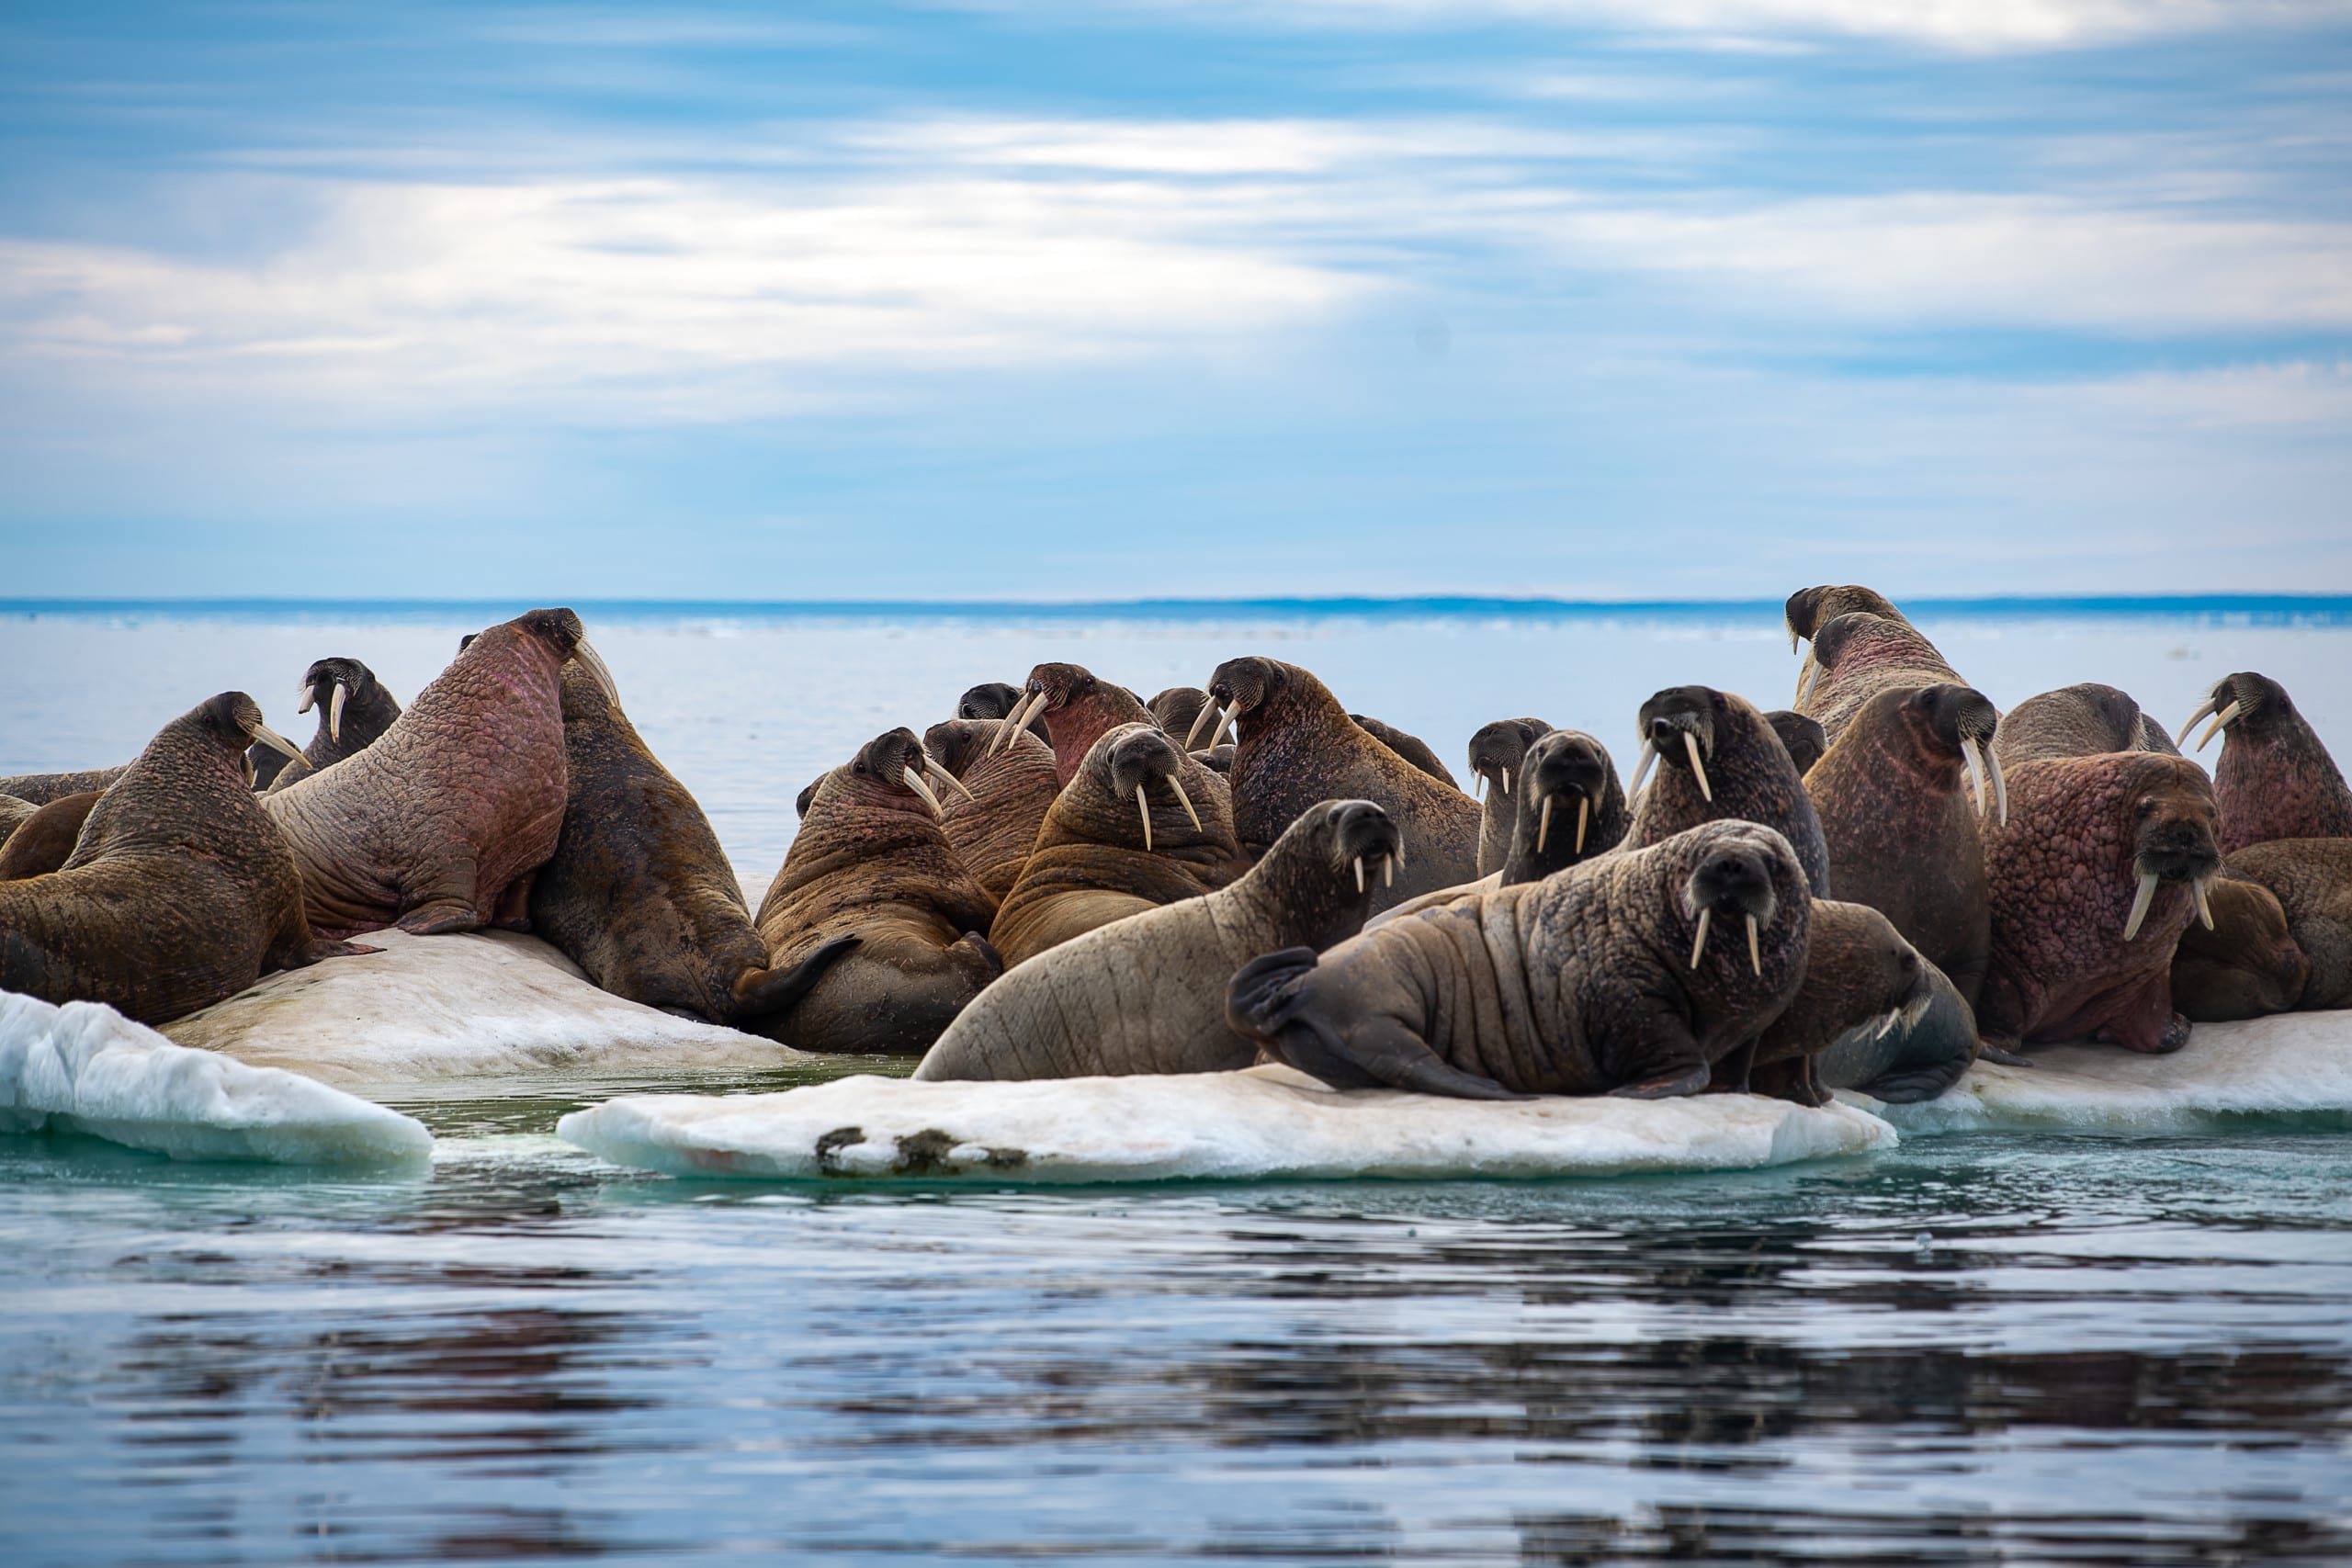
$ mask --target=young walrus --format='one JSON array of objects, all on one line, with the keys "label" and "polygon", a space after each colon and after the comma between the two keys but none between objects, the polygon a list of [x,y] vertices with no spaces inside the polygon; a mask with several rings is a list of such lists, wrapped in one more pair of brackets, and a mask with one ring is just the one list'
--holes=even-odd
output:
[{"label": "young walrus", "polygon": [[[1758,710],[1736,694],[1695,685],[1661,690],[1642,705],[1637,718],[1644,744],[1630,789],[1634,813],[1623,844],[1629,849],[1647,848],[1704,821],[1736,819],[1765,824],[1785,835],[1804,868],[1815,897],[1830,897],[1829,865],[1817,813],[1786,749]],[[1646,791],[1642,787],[1655,762],[1657,773]]]},{"label": "young walrus", "polygon": [[2307,978],[2295,1005],[2301,1010],[2329,1010],[2352,1007],[2352,836],[2323,839],[2272,840],[2240,850],[2227,858],[2228,870],[2257,881],[2278,900],[2293,943],[2307,962]]},{"label": "young walrus", "polygon": [[1480,728],[1468,741],[1468,767],[1483,807],[1476,868],[1481,877],[1499,870],[1509,855],[1516,819],[1516,800],[1511,791],[1512,780],[1521,773],[1526,750],[1536,739],[1553,729],[1548,722],[1532,716],[1494,721]]},{"label": "young walrus", "polygon": [[925,754],[956,779],[959,788],[941,792],[942,828],[960,859],[992,897],[1001,900],[1017,882],[1046,816],[1061,788],[1052,749],[1040,736],[1021,729],[998,747],[1004,720],[956,719],[934,724],[923,736]]},{"label": "young walrus", "polygon": [[2145,1053],[2172,1052],[2187,1043],[2191,1023],[2172,1006],[2168,976],[2177,939],[2192,918],[2211,922],[2203,886],[2220,868],[2212,791],[2200,768],[2183,759],[2137,751],[2026,761],[2008,768],[2010,819],[1982,824],[1992,911],[1992,955],[1975,1010],[1987,1048],[2098,1039]]},{"label": "young walrus", "polygon": [[2193,921],[2183,931],[2173,958],[2169,981],[2174,1006],[2193,1023],[2251,1019],[2296,1010],[2307,987],[2311,966],[2291,935],[2288,917],[2278,897],[2259,882],[2227,866],[2207,885],[2207,899],[2215,921],[2211,931]]},{"label": "young walrus", "polygon": [[923,1079],[1009,1079],[1225,1071],[1251,1066],[1259,1047],[1227,1022],[1226,990],[1233,973],[1262,952],[1303,948],[1319,952],[1356,933],[1400,840],[1383,808],[1368,801],[1326,801],[1308,807],[1247,874],[1216,892],[1136,914],[1083,934],[1004,974],[950,1025],[913,1075]]},{"label": "young walrus", "polygon": [[2041,694],[2021,703],[2001,719],[1990,750],[2003,764],[2011,766],[2030,760],[2137,751],[2176,756],[2179,753],[2161,727],[2149,720],[2133,698],[2116,687],[2096,682],[2083,682]]},{"label": "young walrus", "polygon": [[1916,1027],[1935,999],[1934,969],[1880,911],[1860,904],[1816,898],[1812,905],[1804,978],[1796,996],[1758,1038],[1747,1083],[1724,1082],[1723,1069],[1738,1053],[1718,1064],[1716,1087],[1741,1089],[1817,1107],[1827,1102],[1829,1092],[1818,1071],[1820,1055],[1849,1035],[1861,1031],[1882,1039],[1897,1029]]},{"label": "young walrus", "polygon": [[1001,963],[984,935],[997,904],[958,859],[939,824],[937,799],[925,781],[927,756],[912,731],[899,728],[877,737],[820,781],[792,845],[758,912],[756,923],[775,970],[790,970],[832,947],[837,953],[796,1005],[758,1021],[757,1030],[808,1051],[916,1055],[927,1050],[959,1010],[1001,971]]},{"label": "young walrus", "polygon": [[1878,909],[1973,1003],[1991,952],[1991,919],[1979,818],[2006,812],[2006,784],[1999,761],[1985,752],[2000,721],[1991,702],[1967,686],[1940,683],[1875,694],[1803,780],[1815,804],[1841,898]]},{"label": "young walrus", "polygon": [[1860,707],[1880,692],[1939,683],[1965,684],[1932,643],[1906,621],[1862,612],[1849,612],[1826,623],[1815,635],[1810,656],[1811,682],[1801,693],[1792,708],[1822,724],[1826,741],[1832,746]]},{"label": "young walrus", "polygon": [[568,798],[559,671],[576,654],[609,691],[610,678],[570,609],[539,609],[476,635],[376,743],[320,773],[261,797],[300,863],[311,923],[323,935],[344,935],[394,924],[417,936],[524,924],[532,875],[555,852]]},{"label": "young walrus", "polygon": [[0,779],[0,796],[14,798],[35,807],[44,806],[71,795],[106,790],[127,771],[129,763],[107,768],[66,773],[17,775]]},{"label": "young walrus", "polygon": [[1101,679],[1081,666],[1066,663],[1042,663],[1033,668],[1021,704],[1008,718],[1014,727],[1026,727],[1042,718],[1056,757],[1058,781],[1067,786],[1095,740],[1114,727],[1134,723],[1158,724],[1151,713],[1130,690]]},{"label": "young walrus", "polygon": [[0,882],[20,880],[59,870],[71,857],[85,820],[104,792],[85,792],[62,797],[35,810],[12,832],[0,839]]},{"label": "young walrus", "polygon": [[1157,726],[1136,722],[1108,730],[1094,742],[1075,776],[1054,800],[1020,875],[989,927],[989,938],[1009,970],[1080,934],[1130,915],[1207,893],[1230,883],[1247,870],[1222,794],[1205,770]]},{"label": "young walrus", "polygon": [[1393,883],[1375,890],[1374,913],[1419,895],[1475,880],[1481,813],[1477,803],[1414,766],[1354,722],[1318,679],[1303,668],[1254,656],[1227,661],[1217,668],[1207,688],[1223,707],[1218,722],[1232,723],[1238,737],[1229,774],[1235,827],[1244,852],[1254,856],[1279,837],[1308,805],[1337,795],[1374,800],[1396,821],[1405,842]]},{"label": "young walrus", "polygon": [[1543,1093],[1659,1098],[1706,1089],[1714,1063],[1760,1034],[1797,994],[1805,968],[1811,900],[1802,865],[1779,832],[1751,822],[1716,822],[1532,883],[1470,896],[1363,932],[1320,956],[1303,947],[1265,954],[1235,974],[1227,998],[1230,1023],[1290,1065],[1341,1089],[1385,1086],[1474,1100]]},{"label": "young walrus", "polygon": [[320,709],[317,731],[298,760],[282,759],[265,745],[257,745],[250,750],[257,790],[287,786],[363,749],[382,736],[399,717],[401,705],[379,682],[372,671],[356,658],[334,657],[312,662],[302,679],[298,714]]},{"label": "young walrus", "polygon": [[260,707],[244,693],[225,693],[166,726],[99,799],[85,824],[74,853],[55,873],[0,886],[0,987],[56,1001],[104,1002],[141,1023],[165,1022],[243,991],[268,969],[303,967],[322,958],[377,950],[314,940],[306,923],[298,864],[251,792],[244,752],[256,739],[275,742],[288,755],[297,750],[263,725]]},{"label": "young walrus", "polygon": [[576,660],[560,672],[569,796],[557,849],[534,880],[529,910],[533,930],[575,961],[599,988],[646,1005],[732,1027],[791,1005],[835,953],[820,953],[784,972],[769,969],[767,948],[752,924],[740,885],[705,814],[690,794],[655,758],[617,703],[589,670]]},{"label": "young walrus", "polygon": [[2216,733],[2223,738],[2213,777],[2220,815],[2220,845],[2225,856],[2249,845],[2274,840],[2352,837],[2352,792],[2330,753],[2278,682],[2255,672],[2238,672],[2219,680],[2178,732],[2183,743],[2200,718],[2211,720],[2194,744],[2199,753]]}]

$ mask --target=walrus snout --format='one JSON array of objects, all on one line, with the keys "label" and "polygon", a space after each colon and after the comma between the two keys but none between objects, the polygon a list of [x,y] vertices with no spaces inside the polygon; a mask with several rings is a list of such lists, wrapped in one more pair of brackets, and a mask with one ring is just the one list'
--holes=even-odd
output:
[{"label": "walrus snout", "polygon": [[1532,718],[1498,720],[1482,727],[1471,739],[1468,748],[1468,767],[1481,790],[1489,783],[1497,784],[1506,795],[1510,792],[1513,776],[1521,772],[1529,746],[1551,728]]},{"label": "walrus snout", "polygon": [[1612,768],[1605,751],[1594,739],[1573,731],[1555,731],[1537,739],[1525,753],[1523,779],[1527,793],[1521,806],[1538,811],[1536,853],[1546,852],[1555,802],[1565,809],[1572,801],[1575,810],[1573,853],[1583,854],[1595,807],[1603,800]]},{"label": "walrus snout", "polygon": [[1973,688],[1951,682],[1939,682],[1918,689],[1905,704],[1924,750],[1964,763],[1980,818],[1997,808],[2000,819],[2005,825],[2007,818],[2007,783],[1997,753],[1993,749],[2000,716],[1990,700]]},{"label": "walrus snout", "polygon": [[[1219,712],[1216,728],[1206,732],[1213,735],[1232,725],[1238,740],[1238,717],[1262,705],[1274,682],[1273,661],[1253,656],[1227,660],[1216,668],[1206,688]],[[1204,708],[1186,738],[1186,750],[1192,750],[1201,740],[1210,709]]]},{"label": "walrus snout", "polygon": [[921,799],[935,818],[943,814],[943,807],[925,777],[934,778],[969,795],[959,780],[929,757],[921,740],[908,728],[900,727],[876,738],[860,750],[852,762],[852,774],[881,784],[886,789],[903,791]]},{"label": "walrus snout", "polygon": [[1701,685],[1661,690],[1643,705],[1636,718],[1644,739],[1643,749],[1628,795],[1639,794],[1652,765],[1663,757],[1676,766],[1688,768],[1706,802],[1713,803],[1713,789],[1704,761],[1713,755],[1715,745],[1714,715],[1720,694]]},{"label": "walrus snout", "polygon": [[1334,871],[1345,874],[1351,869],[1358,892],[1367,889],[1364,867],[1369,863],[1381,864],[1385,885],[1393,885],[1395,871],[1404,863],[1405,852],[1401,828],[1382,806],[1368,800],[1355,799],[1335,802],[1327,808],[1326,817],[1331,827],[1333,844],[1331,862]]}]

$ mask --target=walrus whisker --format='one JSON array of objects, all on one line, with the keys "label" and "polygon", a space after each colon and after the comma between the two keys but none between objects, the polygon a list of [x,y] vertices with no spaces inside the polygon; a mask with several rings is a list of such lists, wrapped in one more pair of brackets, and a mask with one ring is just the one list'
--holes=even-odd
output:
[{"label": "walrus whisker", "polygon": [[1641,794],[1649,773],[1657,759],[1657,750],[1654,742],[1645,739],[1640,751],[1634,774],[1627,791],[1628,800],[1636,797]]},{"label": "walrus whisker", "polygon": [[1750,912],[1746,919],[1748,949],[1751,956],[1751,965],[1756,975],[1760,977],[1762,974],[1760,960],[1759,924],[1757,916]]},{"label": "walrus whisker", "polygon": [[2192,890],[2198,914],[2204,928],[2210,931],[2215,930],[2215,922],[2209,901],[2208,891],[2209,879],[2200,878],[2192,882]]},{"label": "walrus whisker", "polygon": [[901,769],[901,777],[907,787],[923,800],[935,817],[944,815],[939,801],[919,773],[910,765]]},{"label": "walrus whisker", "polygon": [[340,722],[349,694],[348,683],[337,679],[334,686],[329,714],[329,731],[331,739],[340,743]]},{"label": "walrus whisker", "polygon": [[924,763],[924,773],[935,781],[953,787],[967,800],[976,803],[977,797],[964,783],[935,760],[926,756]]},{"label": "walrus whisker", "polygon": [[2222,731],[2245,711],[2245,704],[2242,701],[2234,701],[2216,714],[2199,739],[2194,750],[2200,752],[2215,735]]},{"label": "walrus whisker", "polygon": [[1366,886],[1363,856],[1357,855],[1352,861],[1356,888],[1359,894],[1366,892]]},{"label": "walrus whisker", "polygon": [[253,739],[281,753],[289,760],[300,759],[302,752],[292,742],[265,724],[256,722],[253,728]]},{"label": "walrus whisker", "polygon": [[1700,746],[1693,733],[1684,729],[1683,734],[1690,769],[1705,801],[1712,804],[1712,789],[1704,768]]},{"label": "walrus whisker", "polygon": [[2127,942],[2134,940],[2146,917],[2158,884],[2157,874],[2143,871],[2139,876],[2137,890],[2123,930],[2123,940]]},{"label": "walrus whisker", "polygon": [[[1188,752],[1197,750],[1204,729],[1219,713],[1218,705],[1213,697],[1196,715],[1184,738],[1183,748]],[[1213,736],[1215,732],[1213,728],[1209,731]]]},{"label": "walrus whisker", "polygon": [[1169,785],[1182,807],[1196,832],[1203,830],[1199,818],[1180,780],[1172,773],[1166,776]]},{"label": "walrus whisker", "polygon": [[1548,827],[1554,797],[1548,795],[1544,799],[1539,822],[1539,833],[1536,851],[1539,854],[1544,852],[1548,834]]},{"label": "walrus whisker", "polygon": [[1585,843],[1590,813],[1590,796],[1580,795],[1577,832],[1574,852],[1580,855]]},{"label": "walrus whisker", "polygon": [[2222,682],[2216,682],[2197,707],[2177,728],[2176,734],[2176,743],[2186,742],[2189,732],[2201,720],[2216,713],[2221,705],[2219,695]]},{"label": "walrus whisker", "polygon": [[1976,739],[1973,735],[1962,737],[1961,746],[1974,795],[1980,819],[1986,815],[1992,804],[1991,794],[1984,770],[1982,750]]},{"label": "walrus whisker", "polygon": [[575,645],[575,655],[584,662],[609,702],[617,707],[621,702],[616,684],[608,666],[598,652],[583,635]]}]

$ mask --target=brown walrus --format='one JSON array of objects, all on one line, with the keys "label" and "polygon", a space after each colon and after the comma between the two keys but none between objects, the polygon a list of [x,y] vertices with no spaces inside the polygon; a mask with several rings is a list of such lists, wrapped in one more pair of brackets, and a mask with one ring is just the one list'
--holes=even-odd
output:
[{"label": "brown walrus", "polygon": [[958,790],[942,793],[942,828],[956,853],[989,893],[1000,901],[1012,890],[1061,786],[1052,749],[1039,735],[1017,729],[1004,745],[991,749],[1001,735],[1003,720],[956,719],[934,724],[923,736],[925,754],[958,782]]},{"label": "brown walrus", "polygon": [[[1871,615],[1909,627],[1908,620],[1893,602],[1871,588],[1857,584],[1822,584],[1796,591],[1784,603],[1784,624],[1792,654],[1799,652],[1800,644],[1815,641],[1820,629],[1843,615],[1856,613]],[[1821,673],[1812,650],[1808,649],[1801,664],[1795,699],[1800,708],[1810,686]]]},{"label": "brown walrus", "polygon": [[1826,751],[1828,742],[1826,732],[1818,721],[1792,710],[1769,710],[1764,713],[1765,720],[1782,742],[1801,777],[1804,776]]},{"label": "brown walrus", "polygon": [[0,882],[19,880],[58,870],[70,859],[85,819],[104,793],[94,791],[65,796],[36,810],[0,841]]},{"label": "brown walrus", "polygon": [[1916,1026],[1935,999],[1934,970],[1881,912],[1861,904],[1818,898],[1812,903],[1804,977],[1795,997],[1759,1035],[1747,1083],[1723,1083],[1718,1063],[1718,1087],[1747,1090],[1817,1108],[1830,1097],[1817,1067],[1822,1055],[1848,1036],[1862,1030],[1881,1038],[1899,1028]]},{"label": "brown walrus", "polygon": [[1023,704],[1009,717],[1016,727],[1026,727],[1042,716],[1056,758],[1059,782],[1067,786],[1095,740],[1111,728],[1132,723],[1157,724],[1149,709],[1128,689],[1102,680],[1081,666],[1067,663],[1040,663],[1031,671]]},{"label": "brown walrus", "polygon": [[829,960],[811,959],[783,972],[769,969],[767,948],[752,923],[741,886],[707,819],[689,792],[659,762],[594,673],[576,660],[560,671],[568,797],[556,851],[534,879],[529,908],[533,930],[571,958],[600,988],[642,1004],[725,1025],[738,1025],[791,1006]]},{"label": "brown walrus", "polygon": [[[1634,813],[1623,844],[1627,849],[1646,848],[1706,821],[1736,819],[1764,824],[1780,831],[1793,847],[1815,897],[1830,897],[1829,865],[1818,816],[1785,748],[1759,712],[1743,698],[1711,688],[1694,685],[1660,690],[1644,704],[1637,716],[1644,744],[1630,790]],[[1655,762],[1657,774],[1646,791],[1642,787]]]},{"label": "brown walrus", "polygon": [[324,935],[351,934],[393,923],[416,936],[524,924],[532,874],[554,853],[567,797],[559,671],[577,653],[608,689],[611,680],[569,608],[536,610],[477,635],[378,741],[333,767],[262,797],[297,857],[313,927]]},{"label": "brown walrus", "polygon": [[899,728],[877,737],[820,782],[787,854],[755,919],[775,969],[788,971],[831,950],[821,973],[794,1007],[759,1021],[758,1030],[806,1050],[911,1055],[926,1051],[950,1021],[1003,967],[985,935],[997,903],[958,859],[939,823],[937,800],[925,781],[927,756],[912,731]]},{"label": "brown walrus", "polygon": [[1399,837],[1385,811],[1369,801],[1325,801],[1309,807],[1244,876],[1216,892],[1142,912],[1083,934],[1005,973],[955,1020],[913,1076],[926,1079],[1012,1079],[1234,1070],[1252,1064],[1259,1047],[1227,1024],[1225,1003],[1227,981],[1259,953],[1290,947],[1322,951],[1360,931],[1384,863],[1396,852]]},{"label": "brown walrus", "polygon": [[2033,759],[2138,751],[2177,756],[2180,754],[2160,726],[2148,719],[2134,698],[2116,687],[2096,682],[2082,682],[2039,694],[2022,702],[2002,718],[1991,750],[2002,763],[2009,765]]},{"label": "brown walrus", "polygon": [[41,808],[26,800],[13,795],[0,795],[0,846],[4,846],[15,829]]},{"label": "brown walrus", "polygon": [[1480,728],[1468,741],[1468,764],[1482,807],[1481,829],[1476,864],[1481,877],[1500,869],[1510,853],[1517,816],[1516,800],[1511,792],[1512,780],[1521,772],[1526,749],[1539,737],[1555,728],[1540,718],[1523,717],[1494,721]]},{"label": "brown walrus", "polygon": [[250,791],[244,752],[256,739],[274,739],[290,755],[296,749],[263,725],[260,706],[243,692],[217,695],[165,727],[96,803],[72,857],[55,873],[0,886],[0,987],[57,1002],[100,1001],[143,1023],[165,1022],[242,991],[269,969],[304,966],[323,958],[376,950],[315,940],[306,924],[298,864]]},{"label": "brown walrus", "polygon": [[16,775],[0,779],[0,795],[16,798],[36,807],[44,806],[70,795],[103,791],[122,776],[130,763],[107,768],[64,773]]},{"label": "brown walrus", "polygon": [[[967,689],[958,700],[956,718],[969,721],[989,721],[1004,719],[1026,699],[1023,688],[1006,682],[983,682]],[[1026,731],[1044,743],[1048,739],[1042,716],[1028,721]]]},{"label": "brown walrus", "polygon": [[1232,882],[1247,869],[1225,802],[1210,775],[1166,733],[1148,722],[1118,726],[1099,738],[1049,810],[1018,880],[998,911],[988,934],[1009,970],[1078,935],[1127,916],[1215,890]]},{"label": "brown walrus", "polygon": [[2194,749],[2200,752],[2215,734],[2222,735],[2222,748],[2214,770],[2214,786],[2220,811],[2219,842],[2225,856],[2247,846],[2272,840],[2352,837],[2352,790],[2327,750],[2278,682],[2256,672],[2237,672],[2216,682],[2179,731],[2183,742],[2199,719],[2211,718]]},{"label": "brown walrus", "polygon": [[1991,953],[1991,913],[1979,818],[2006,811],[2006,782],[1999,760],[1985,751],[2000,723],[1992,703],[1970,687],[1939,684],[1880,692],[1866,703],[1803,782],[1816,808],[1840,898],[1878,909],[1891,919],[1896,931],[1946,975],[1973,1005]]},{"label": "brown walrus", "polygon": [[2204,904],[2203,886],[2220,868],[2212,791],[2200,768],[2184,759],[2140,751],[2032,759],[2009,767],[2010,819],[1982,823],[1992,909],[1992,956],[1975,1010],[1987,1047],[2098,1039],[2143,1052],[2173,1051],[2187,1042],[2191,1023],[2171,1005],[2169,975],[2177,938]]},{"label": "brown walrus", "polygon": [[1623,852],[1536,882],[1473,895],[1367,931],[1320,956],[1302,947],[1263,955],[1235,975],[1227,998],[1230,1023],[1292,1066],[1340,1088],[1386,1086],[1479,1100],[1545,1093],[1659,1098],[1703,1090],[1714,1063],[1760,1034],[1797,994],[1805,968],[1811,898],[1797,858],[1779,832],[1751,822],[1712,822],[1644,850]]},{"label": "brown walrus", "polygon": [[1821,723],[1826,743],[1834,745],[1845,727],[1866,701],[1883,691],[1941,683],[1966,684],[1930,641],[1905,620],[1863,612],[1849,612],[1822,625],[1814,637],[1808,662],[1813,678],[1793,705],[1793,710]]},{"label": "brown walrus", "polygon": [[2231,869],[2225,869],[2207,885],[2207,901],[2215,921],[2211,931],[2192,920],[2179,939],[2171,965],[2170,987],[2174,1007],[2193,1022],[2238,1021],[2296,1010],[2306,987],[2311,966],[2291,936],[2288,917],[2278,898],[2259,882]]},{"label": "brown walrus", "polygon": [[401,714],[401,705],[364,662],[348,657],[334,657],[312,662],[302,679],[298,714],[321,710],[316,732],[298,761],[281,758],[265,745],[257,745],[248,753],[254,766],[255,788],[265,790],[299,780],[367,747],[387,731]]},{"label": "brown walrus", "polygon": [[1187,739],[1187,750],[1199,750],[1228,739],[1221,726],[1216,734],[1197,742],[1191,740],[1193,728],[1204,708],[1217,706],[1205,690],[1193,687],[1169,687],[1153,696],[1146,705],[1155,721],[1170,735]]},{"label": "brown walrus", "polygon": [[1521,756],[1510,843],[1500,867],[1500,886],[1530,882],[1609,852],[1625,840],[1632,815],[1607,749],[1595,738],[1576,730],[1554,729],[1536,737]]},{"label": "brown walrus", "polygon": [[1432,749],[1419,738],[1370,716],[1350,713],[1350,719],[1419,770],[1451,787],[1458,787],[1457,782]]},{"label": "brown walrus", "polygon": [[1252,656],[1220,664],[1207,687],[1239,736],[1229,773],[1235,827],[1244,852],[1254,856],[1274,841],[1308,806],[1333,796],[1370,799],[1382,806],[1399,828],[1405,845],[1393,886],[1384,884],[1373,901],[1374,912],[1426,892],[1475,879],[1481,812],[1476,802],[1412,765],[1356,724],[1320,681],[1304,668]]},{"label": "brown walrus", "polygon": [[2306,980],[2295,1005],[2299,1010],[2329,1010],[2352,1007],[2352,837],[2273,840],[2248,846],[2227,857],[2228,870],[2256,881],[2274,896],[2281,907],[2292,942],[2307,963]]}]

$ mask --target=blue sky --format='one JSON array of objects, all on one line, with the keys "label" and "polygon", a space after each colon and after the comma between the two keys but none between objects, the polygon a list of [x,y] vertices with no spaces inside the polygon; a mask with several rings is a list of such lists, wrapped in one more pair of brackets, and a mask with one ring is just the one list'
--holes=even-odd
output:
[{"label": "blue sky", "polygon": [[2352,6],[2241,0],[1294,0],[729,6],[47,6],[0,10],[0,547],[8,595],[1032,598],[1471,592],[1647,598],[1774,595],[1820,579],[1870,581],[1894,593],[2352,590]]}]

